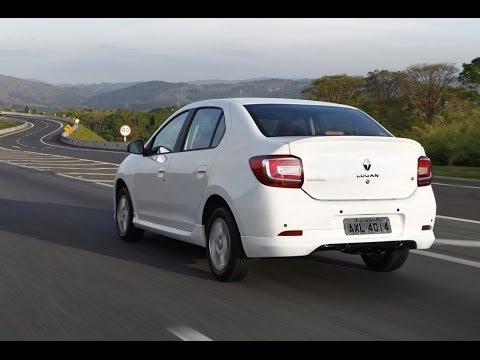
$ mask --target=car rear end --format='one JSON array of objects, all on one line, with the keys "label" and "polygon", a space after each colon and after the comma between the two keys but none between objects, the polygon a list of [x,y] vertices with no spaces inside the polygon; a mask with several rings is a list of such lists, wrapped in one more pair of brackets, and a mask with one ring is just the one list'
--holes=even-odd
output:
[{"label": "car rear end", "polygon": [[258,153],[248,159],[251,175],[257,180],[249,190],[233,201],[232,205],[241,229],[243,247],[248,257],[305,256],[316,250],[333,249],[354,253],[361,253],[385,249],[410,248],[425,249],[430,247],[434,240],[433,228],[435,220],[436,204],[431,185],[432,175],[431,164],[420,144],[413,140],[396,138],[364,113],[350,107],[321,106],[312,101],[290,104],[243,104],[267,141],[278,143],[278,150],[271,153]]}]

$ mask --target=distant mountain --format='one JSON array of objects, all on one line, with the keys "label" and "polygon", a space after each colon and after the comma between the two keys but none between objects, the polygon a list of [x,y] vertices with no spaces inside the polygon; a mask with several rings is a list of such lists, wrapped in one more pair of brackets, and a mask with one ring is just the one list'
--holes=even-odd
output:
[{"label": "distant mountain", "polygon": [[79,107],[110,109],[129,109],[146,111],[157,108],[172,105],[183,105],[195,101],[213,98],[240,97],[275,97],[302,98],[301,90],[311,83],[312,79],[300,79],[296,80],[282,79],[263,79],[228,81],[219,80],[172,83],[161,81],[154,81],[131,83],[69,84],[53,85],[41,82],[25,80],[4,75],[0,75],[0,106],[22,110],[27,105],[31,108],[51,110]]},{"label": "distant mountain", "polygon": [[131,82],[127,83],[108,83],[86,84],[59,84],[55,86],[63,88],[74,92],[80,95],[85,97],[89,97],[121,89],[138,84],[138,82]]},{"label": "distant mountain", "polygon": [[59,104],[63,104],[67,106],[75,104],[75,98],[69,93],[58,87],[45,83],[25,80],[3,75],[0,75],[0,102],[8,106],[13,106],[17,108],[22,105],[45,107],[55,106]]},{"label": "distant mountain", "polygon": [[302,98],[301,90],[311,83],[310,79],[295,80],[279,79],[268,79],[229,83],[171,83],[159,81],[153,81],[141,83],[129,87],[92,97],[89,99],[91,106],[102,108],[123,109],[150,110],[154,108],[163,107],[176,104],[183,105],[191,102],[213,98],[242,97],[273,97]]}]

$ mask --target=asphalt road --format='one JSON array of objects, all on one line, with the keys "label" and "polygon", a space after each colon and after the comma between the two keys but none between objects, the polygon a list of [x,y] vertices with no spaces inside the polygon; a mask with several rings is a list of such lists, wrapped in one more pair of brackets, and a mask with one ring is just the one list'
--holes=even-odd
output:
[{"label": "asphalt road", "polygon": [[126,156],[125,152],[98,150],[84,149],[67,145],[60,141],[60,136],[63,131],[63,127],[68,123],[57,118],[51,119],[41,116],[6,115],[2,114],[3,117],[10,118],[14,118],[27,121],[33,126],[29,129],[9,136],[0,137],[0,147],[16,150],[22,150],[42,153],[68,156],[80,158],[120,164]]},{"label": "asphalt road", "polygon": [[0,224],[0,340],[367,340],[480,340],[480,272],[479,209],[480,183],[438,178],[434,187],[438,208],[435,232],[438,241],[430,250],[412,254],[402,268],[392,274],[368,271],[359,257],[335,252],[322,252],[305,258],[263,259],[256,262],[250,274],[241,283],[221,283],[215,280],[209,271],[204,249],[149,233],[141,243],[125,243],[117,238],[112,210],[112,195],[109,174],[126,154],[65,148],[56,141],[56,133],[43,137],[60,125],[43,120],[31,120],[35,127],[0,139]]}]

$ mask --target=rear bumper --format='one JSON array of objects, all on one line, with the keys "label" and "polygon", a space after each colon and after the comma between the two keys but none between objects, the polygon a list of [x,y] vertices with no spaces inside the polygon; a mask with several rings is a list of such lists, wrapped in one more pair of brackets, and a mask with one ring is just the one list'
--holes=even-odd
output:
[{"label": "rear bumper", "polygon": [[[410,197],[403,199],[355,201],[321,201],[313,199],[299,189],[275,189],[263,186],[260,190],[251,192],[229,204],[233,212],[238,224],[245,253],[249,257],[271,257],[306,256],[321,246],[337,244],[377,242],[414,241],[417,249],[428,249],[433,243],[435,238],[433,233],[436,211],[436,201],[431,186],[419,187]],[[357,235],[345,235],[343,219],[358,217],[389,217],[393,233],[385,234]],[[302,230],[303,236],[277,236],[285,230]],[[421,230],[424,225],[430,225],[432,230]]]},{"label": "rear bumper", "polygon": [[[343,244],[389,242],[414,241],[417,249],[428,249],[433,243],[435,238],[432,230],[422,231],[418,227],[410,228],[405,228],[402,235],[398,236],[385,236],[379,235],[369,236],[365,235],[351,236],[346,236],[343,229],[304,231],[303,236],[287,236],[265,237],[242,236],[242,241],[245,252],[247,256],[252,258],[261,257],[279,257],[302,256],[308,255],[320,247],[328,245]],[[337,248],[332,246],[333,249]]]}]

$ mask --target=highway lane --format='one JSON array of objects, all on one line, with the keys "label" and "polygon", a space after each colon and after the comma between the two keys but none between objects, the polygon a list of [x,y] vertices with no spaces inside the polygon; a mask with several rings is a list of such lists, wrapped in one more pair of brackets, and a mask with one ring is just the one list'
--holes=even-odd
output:
[{"label": "highway lane", "polygon": [[70,146],[61,142],[60,139],[63,127],[68,123],[57,118],[51,118],[40,116],[36,117],[32,116],[22,116],[21,114],[13,115],[8,115],[2,114],[3,117],[10,118],[14,118],[24,120],[32,124],[32,128],[5,136],[0,136],[0,147],[16,150],[23,150],[48,154],[52,154],[100,161],[119,164],[123,161],[127,154],[123,152],[86,149]]},{"label": "highway lane", "polygon": [[391,273],[375,273],[366,269],[359,257],[333,252],[323,252],[306,258],[266,259],[258,261],[244,282],[226,284],[213,280],[202,248],[150,234],[141,243],[124,243],[117,238],[113,217],[111,189],[86,182],[60,177],[51,173],[0,163],[0,310],[0,339],[53,339],[109,339],[122,340],[143,339],[178,340],[194,331],[213,340],[480,340],[480,286],[480,269],[460,264],[413,254],[399,271]]},{"label": "highway lane", "polygon": [[[210,273],[203,249],[151,234],[142,243],[126,244],[117,239],[112,211],[111,181],[117,165],[126,154],[65,148],[56,138],[60,132],[53,123],[43,119],[31,119],[34,128],[0,139],[0,182],[0,309],[0,328],[0,339],[181,339],[195,334],[215,340],[234,340],[419,339],[480,339],[480,327],[478,303],[480,269],[450,261],[412,254],[404,267],[395,273],[381,274],[367,271],[359,257],[332,252],[319,253],[303,259],[264,259],[258,262],[244,283],[223,284],[214,280]],[[443,216],[479,220],[480,182],[436,178],[434,187],[439,214]],[[428,253],[450,256],[454,259],[480,261],[480,247],[458,246],[460,240],[479,241],[480,224],[437,217],[435,231],[438,241]],[[79,181],[64,176],[83,177]]]},{"label": "highway lane", "polygon": [[434,184],[433,186],[437,202],[437,213],[443,215],[477,220],[480,221],[480,180],[455,180],[450,178],[438,177],[437,178],[434,173]]}]

